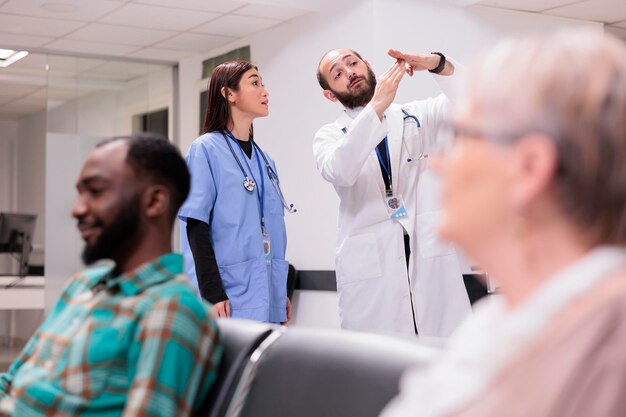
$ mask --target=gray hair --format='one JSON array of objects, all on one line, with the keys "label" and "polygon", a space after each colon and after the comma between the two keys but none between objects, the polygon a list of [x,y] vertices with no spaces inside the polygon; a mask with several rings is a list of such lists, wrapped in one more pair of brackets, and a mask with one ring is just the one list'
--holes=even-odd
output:
[{"label": "gray hair", "polygon": [[[626,244],[626,44],[610,35],[588,31],[567,31],[548,36],[533,36],[507,41],[499,45],[469,72],[466,97],[471,100],[473,113],[487,134],[493,133],[493,139],[512,142],[529,133],[543,133],[554,141],[559,156],[554,181],[554,190],[565,215],[580,227],[591,232],[599,244]],[[461,101],[460,107],[468,106],[469,101]]]}]

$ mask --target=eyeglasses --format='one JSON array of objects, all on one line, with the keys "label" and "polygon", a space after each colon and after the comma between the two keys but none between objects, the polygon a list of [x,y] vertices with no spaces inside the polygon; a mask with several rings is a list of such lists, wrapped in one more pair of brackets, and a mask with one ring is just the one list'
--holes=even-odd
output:
[{"label": "eyeglasses", "polygon": [[490,142],[503,143],[510,143],[516,139],[524,135],[519,133],[508,133],[492,131],[485,129],[461,125],[450,121],[442,122],[439,134],[438,145],[435,150],[437,154],[445,154],[456,144],[461,143],[462,140],[484,140],[491,139]]}]

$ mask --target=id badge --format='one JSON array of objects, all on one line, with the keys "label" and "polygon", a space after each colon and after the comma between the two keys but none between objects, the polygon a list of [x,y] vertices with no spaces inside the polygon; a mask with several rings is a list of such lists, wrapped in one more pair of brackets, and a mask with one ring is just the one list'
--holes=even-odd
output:
[{"label": "id badge", "polygon": [[391,220],[407,217],[407,213],[406,211],[404,202],[401,195],[393,194],[385,197],[385,203],[389,218]]},{"label": "id badge", "polygon": [[263,230],[263,249],[266,262],[268,265],[271,264],[271,243],[270,236],[266,230]]}]

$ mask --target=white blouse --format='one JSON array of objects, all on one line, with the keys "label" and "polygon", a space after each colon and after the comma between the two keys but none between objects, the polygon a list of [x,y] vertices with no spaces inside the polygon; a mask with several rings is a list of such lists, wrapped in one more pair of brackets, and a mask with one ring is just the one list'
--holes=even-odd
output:
[{"label": "white blouse", "polygon": [[403,377],[400,384],[400,393],[383,411],[380,417],[443,417],[467,405],[484,391],[494,377],[532,341],[571,300],[583,294],[609,276],[611,271],[626,264],[626,249],[614,247],[599,247],[556,274],[531,295],[526,301],[513,309],[509,309],[503,296],[482,301],[477,304],[473,315],[463,322],[440,357],[427,369],[408,371]]}]

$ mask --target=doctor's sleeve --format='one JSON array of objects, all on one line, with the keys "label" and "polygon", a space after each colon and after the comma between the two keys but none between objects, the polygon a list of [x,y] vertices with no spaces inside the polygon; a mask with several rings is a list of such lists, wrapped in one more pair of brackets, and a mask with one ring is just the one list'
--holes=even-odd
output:
[{"label": "doctor's sleeve", "polygon": [[440,94],[439,96],[427,99],[426,104],[427,106],[424,119],[424,126],[428,128],[430,132],[437,133],[439,129],[448,118],[450,111],[450,100],[444,94]]},{"label": "doctor's sleeve", "polygon": [[[429,143],[435,143],[441,140],[448,140],[449,138],[439,134],[441,126],[449,119],[451,104],[455,99],[459,81],[461,75],[445,76],[432,75],[443,92],[435,97],[431,97],[425,100],[416,101],[408,104],[407,109],[409,113],[416,114],[421,124],[421,129],[422,138]],[[463,72],[461,65],[455,62],[455,72]]]},{"label": "doctor's sleeve", "polygon": [[454,64],[455,70],[453,76],[442,76],[434,74],[432,75],[442,92],[438,97],[427,99],[427,108],[426,117],[428,125],[436,129],[438,129],[445,120],[449,117],[450,107],[458,98],[459,91],[465,75],[465,67],[451,57],[447,59]]},{"label": "doctor's sleeve", "polygon": [[336,186],[352,186],[356,181],[370,154],[378,144],[388,133],[388,129],[386,119],[381,122],[372,107],[368,105],[363,110],[352,122],[345,133],[340,130],[336,124],[327,125],[323,127],[316,133],[313,145],[313,151],[319,171],[324,179]]},{"label": "doctor's sleeve", "polygon": [[201,142],[196,141],[192,144],[186,157],[187,165],[191,175],[191,185],[189,195],[179,211],[178,216],[181,220],[185,221],[189,218],[193,218],[209,224],[210,215],[216,199],[217,193],[214,181],[207,149]]}]

